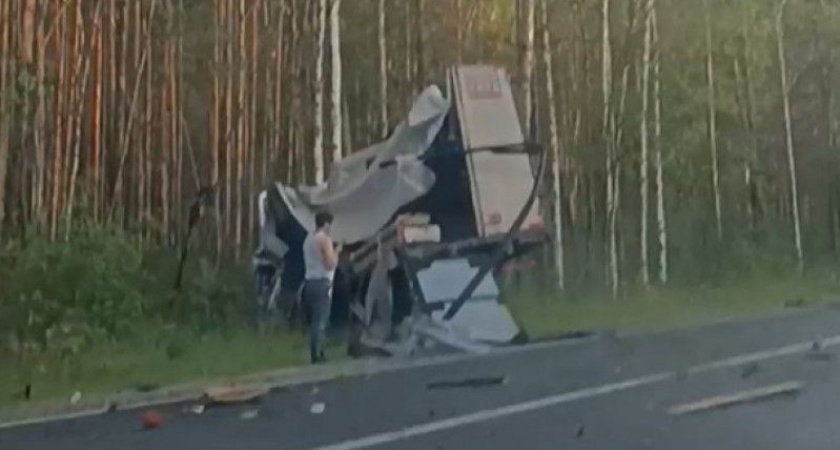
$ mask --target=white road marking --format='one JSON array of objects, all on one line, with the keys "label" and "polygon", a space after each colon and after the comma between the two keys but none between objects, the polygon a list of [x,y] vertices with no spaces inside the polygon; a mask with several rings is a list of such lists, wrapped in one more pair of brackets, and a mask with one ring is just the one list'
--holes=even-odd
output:
[{"label": "white road marking", "polygon": [[[676,372],[668,371],[622,381],[546,397],[534,400],[471,413],[455,417],[408,427],[394,431],[381,433],[315,448],[314,450],[357,450],[395,442],[447,430],[555,406],[580,400],[602,396],[618,392],[662,383],[676,378]],[[745,364],[783,357],[805,352],[812,349],[813,341],[800,343],[722,359],[690,367],[682,373],[694,375],[741,366]],[[840,345],[840,335],[820,340],[822,349]]]}]

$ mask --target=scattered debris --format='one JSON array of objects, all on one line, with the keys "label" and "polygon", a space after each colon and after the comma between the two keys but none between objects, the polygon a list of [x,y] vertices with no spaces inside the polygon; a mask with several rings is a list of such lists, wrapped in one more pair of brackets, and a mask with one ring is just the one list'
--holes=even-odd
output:
[{"label": "scattered debris", "polygon": [[826,351],[814,351],[806,354],[805,357],[810,360],[814,361],[823,362],[831,362],[834,358],[834,354],[830,353]]},{"label": "scattered debris", "polygon": [[240,415],[240,419],[243,420],[252,420],[258,417],[260,411],[256,410],[245,410],[247,411],[243,411]]},{"label": "scattered debris", "polygon": [[682,415],[723,408],[745,403],[771,399],[783,395],[796,394],[804,387],[804,383],[795,381],[740,392],[733,394],[721,396],[715,396],[694,402],[678,405],[670,408],[667,412],[671,415]]},{"label": "scattered debris", "polygon": [[[574,330],[553,334],[538,338],[530,338],[524,331],[519,335],[517,337],[518,343],[522,344],[527,343],[552,342],[586,339],[598,335],[599,333],[593,330]],[[602,334],[606,337],[616,339],[616,335],[615,332],[609,333],[613,330],[608,330]]]},{"label": "scattered debris", "polygon": [[786,308],[803,308],[807,306],[807,304],[806,300],[802,299],[793,299],[785,301],[784,306]]},{"label": "scattered debris", "polygon": [[823,349],[822,344],[818,341],[814,340],[816,341],[813,341],[811,348],[812,351],[819,351]]},{"label": "scattered debris", "polygon": [[578,427],[576,434],[576,438],[579,439],[583,437],[585,433],[585,426],[582,425]]},{"label": "scattered debris", "polygon": [[324,413],[327,406],[323,403],[315,403],[311,405],[310,409],[310,413],[312,414],[319,415]]},{"label": "scattered debris", "polygon": [[742,370],[740,375],[741,379],[747,379],[751,377],[756,374],[759,370],[759,367],[757,363],[752,363],[748,365]]},{"label": "scattered debris", "polygon": [[317,395],[320,391],[320,389],[318,385],[313,385],[310,394],[313,395]]},{"label": "scattered debris", "polygon": [[205,392],[205,397],[209,404],[227,404],[248,403],[256,400],[268,394],[270,389],[263,387],[249,387],[224,386],[220,387],[209,388]]},{"label": "scattered debris", "polygon": [[134,389],[138,392],[145,393],[150,392],[156,390],[160,388],[160,384],[156,383],[139,383],[134,386]]},{"label": "scattered debris", "polygon": [[142,414],[141,418],[142,428],[145,430],[149,430],[158,428],[163,425],[163,417],[158,413],[154,411],[147,411]]},{"label": "scattered debris", "polygon": [[195,404],[186,408],[185,411],[186,412],[194,414],[199,415],[203,414],[205,410],[205,405],[203,404]]},{"label": "scattered debris", "polygon": [[436,417],[436,413],[434,409],[430,409],[432,410],[429,410],[427,415],[429,419],[433,419]]},{"label": "scattered debris", "polygon": [[81,400],[82,396],[81,392],[77,391],[75,392],[74,392],[70,399],[71,406],[72,405],[77,405]]},{"label": "scattered debris", "polygon": [[478,377],[462,379],[463,380],[431,382],[427,385],[427,389],[441,389],[464,388],[478,388],[494,386],[503,384],[507,382],[507,377],[497,376],[493,377]]}]

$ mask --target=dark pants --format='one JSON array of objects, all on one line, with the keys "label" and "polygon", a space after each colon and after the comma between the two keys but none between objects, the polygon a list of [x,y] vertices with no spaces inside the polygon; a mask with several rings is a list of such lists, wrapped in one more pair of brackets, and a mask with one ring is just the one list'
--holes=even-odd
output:
[{"label": "dark pants", "polygon": [[331,310],[331,284],[329,280],[325,279],[317,280],[306,280],[303,287],[303,299],[305,308],[309,311],[309,316],[310,320],[309,327],[310,358],[312,362],[317,362],[321,360],[323,355],[323,344]]}]

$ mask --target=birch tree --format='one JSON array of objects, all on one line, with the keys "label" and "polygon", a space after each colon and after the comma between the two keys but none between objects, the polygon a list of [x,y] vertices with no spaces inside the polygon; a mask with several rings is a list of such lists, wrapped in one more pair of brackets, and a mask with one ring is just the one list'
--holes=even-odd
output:
[{"label": "birch tree", "polygon": [[665,285],[668,281],[668,240],[667,221],[665,209],[665,191],[662,146],[661,102],[661,79],[660,70],[661,54],[658,29],[658,19],[655,0],[651,13],[654,55],[653,71],[654,79],[654,142],[656,154],[657,214],[657,230],[659,249],[659,267],[658,276],[660,284]]},{"label": "birch tree", "polygon": [[563,212],[562,170],[561,165],[562,158],[560,147],[554,85],[554,74],[548,22],[547,4],[545,0],[541,0],[541,26],[543,46],[542,51],[545,74],[546,94],[549,112],[550,145],[552,158],[553,198],[552,206],[554,227],[554,252],[555,272],[558,289],[563,290],[565,286]]},{"label": "birch tree", "polygon": [[650,277],[648,257],[649,250],[648,245],[649,190],[649,145],[648,124],[650,92],[650,72],[652,32],[652,12],[654,5],[654,0],[647,0],[645,5],[644,18],[644,36],[642,90],[642,108],[640,124],[641,155],[640,160],[640,179],[641,219],[640,234],[641,276],[643,285],[647,287],[650,283]]},{"label": "birch tree", "polygon": [[379,52],[380,112],[380,117],[381,135],[384,139],[387,135],[389,130],[388,113],[388,75],[387,71],[388,65],[387,45],[386,36],[386,0],[378,0],[378,44]]},{"label": "birch tree", "polygon": [[717,129],[715,79],[714,64],[712,44],[712,35],[711,14],[709,4],[709,0],[704,0],[706,52],[707,86],[709,145],[712,165],[712,180],[717,236],[720,241],[723,236],[719,169],[717,139]]},{"label": "birch tree", "polygon": [[333,131],[332,130],[333,148],[332,162],[334,164],[342,159],[342,70],[340,44],[340,12],[341,0],[332,0],[332,7],[330,17],[331,41],[331,50],[332,96],[331,95],[332,103],[331,107]]},{"label": "birch tree", "polygon": [[533,77],[534,45],[535,9],[534,0],[525,0],[525,31],[524,54],[522,66],[523,80],[523,107],[524,127],[526,139],[532,139],[532,131],[533,95],[532,91]]},{"label": "birch tree", "polygon": [[790,104],[790,96],[788,80],[784,38],[784,28],[783,19],[788,0],[781,0],[776,16],[775,26],[782,98],[783,102],[786,144],[790,190],[791,211],[793,216],[794,238],[797,260],[797,268],[800,273],[804,273],[804,255],[802,241],[798,193],[798,183],[796,169],[796,161],[795,150],[793,141]]},{"label": "birch tree", "polygon": [[613,297],[617,299],[619,292],[619,276],[617,239],[615,223],[617,211],[617,181],[615,176],[614,143],[612,103],[612,85],[613,81],[612,60],[612,51],[610,31],[610,0],[602,0],[602,75],[603,119],[602,137],[605,148],[605,173],[607,189],[606,196],[606,216],[608,224],[608,278]]},{"label": "birch tree", "polygon": [[315,113],[314,121],[315,133],[313,153],[315,173],[315,183],[324,183],[325,175],[323,143],[324,139],[324,81],[323,73],[325,48],[324,43],[326,27],[326,22],[327,0],[319,0],[318,7],[317,41],[316,45],[317,49],[315,72]]}]

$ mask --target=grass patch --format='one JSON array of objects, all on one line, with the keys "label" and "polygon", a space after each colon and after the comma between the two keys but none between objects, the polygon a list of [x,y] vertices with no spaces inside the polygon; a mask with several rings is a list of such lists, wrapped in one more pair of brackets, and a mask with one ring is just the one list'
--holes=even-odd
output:
[{"label": "grass patch", "polygon": [[[12,361],[0,368],[0,407],[12,407],[28,405],[40,405],[44,406],[66,404],[74,392],[81,391],[85,400],[100,399],[114,392],[148,389],[182,383],[220,380],[229,377],[308,364],[308,346],[306,336],[301,332],[283,332],[259,334],[243,330],[223,335],[210,335],[200,338],[191,333],[174,331],[164,336],[110,345],[97,345],[71,357],[60,357],[56,355],[41,355],[36,359],[14,361],[14,356],[2,356],[4,361]],[[344,348],[336,340],[326,350],[331,361],[343,359]],[[25,402],[21,395],[27,383],[32,385],[31,399]]]},{"label": "grass patch", "polygon": [[840,299],[840,281],[832,274],[814,274],[804,278],[754,279],[724,286],[710,287],[695,287],[636,290],[614,301],[607,292],[595,292],[560,294],[547,289],[525,288],[518,292],[508,294],[508,303],[515,317],[533,339],[548,338],[572,331],[610,329],[622,331],[635,330],[659,330],[706,323],[727,318],[735,318],[782,310],[791,302],[802,301],[809,306]]}]

